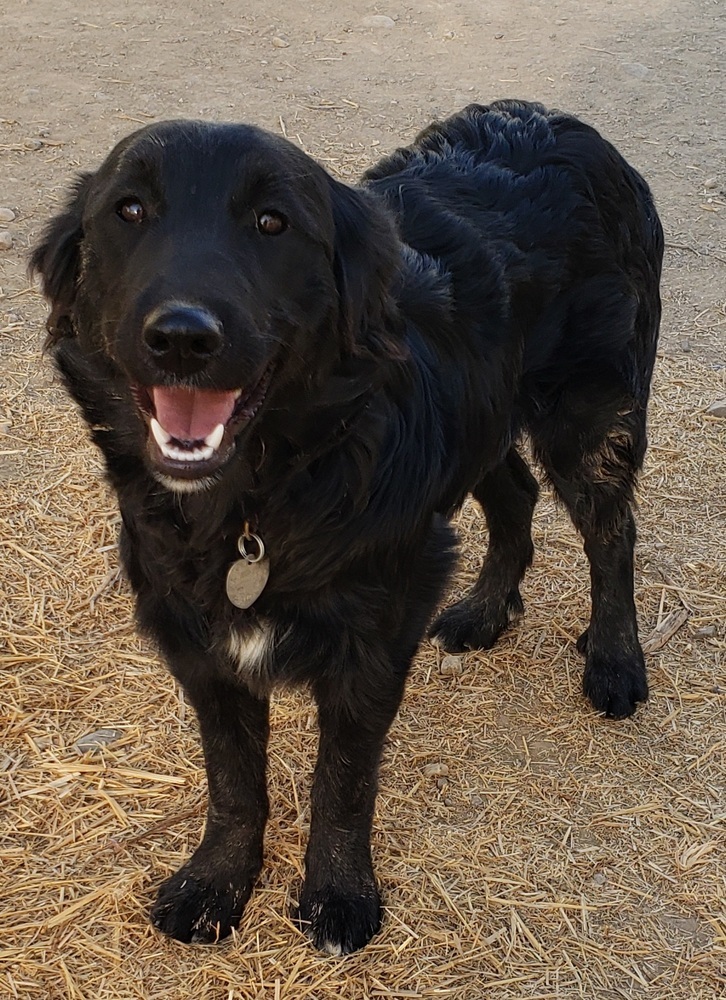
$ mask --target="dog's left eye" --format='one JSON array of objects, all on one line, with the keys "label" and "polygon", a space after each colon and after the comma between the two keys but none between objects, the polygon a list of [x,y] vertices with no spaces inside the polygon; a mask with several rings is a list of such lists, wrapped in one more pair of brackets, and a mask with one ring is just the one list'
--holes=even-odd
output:
[{"label": "dog's left eye", "polygon": [[273,211],[262,211],[256,218],[256,223],[258,231],[266,235],[277,235],[283,232],[287,229],[288,225],[286,218],[280,213]]},{"label": "dog's left eye", "polygon": [[120,218],[129,223],[138,224],[142,222],[146,216],[146,212],[143,205],[136,198],[127,198],[120,202],[116,207],[116,211]]}]

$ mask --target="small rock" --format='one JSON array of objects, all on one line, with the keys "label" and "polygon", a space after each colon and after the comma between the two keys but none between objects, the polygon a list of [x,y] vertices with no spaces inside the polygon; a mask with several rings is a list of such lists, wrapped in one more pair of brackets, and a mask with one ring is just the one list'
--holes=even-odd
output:
[{"label": "small rock", "polygon": [[683,340],[680,344],[680,348],[683,352],[688,353],[691,351],[691,346],[689,340]]},{"label": "small rock", "polygon": [[714,402],[706,409],[706,413],[712,416],[722,417],[726,417],[726,399],[722,399]]},{"label": "small rock", "polygon": [[285,39],[279,36],[274,36],[272,39],[272,45],[277,48],[285,48],[289,47],[290,43]]},{"label": "small rock", "polygon": [[478,808],[484,805],[484,801],[482,797],[477,794],[472,794],[470,801],[472,806]]},{"label": "small rock", "polygon": [[123,732],[110,728],[102,728],[83,736],[78,739],[75,744],[75,749],[81,754],[104,747],[118,740],[121,736]]},{"label": "small rock", "polygon": [[598,872],[593,875],[592,881],[597,885],[603,885],[607,881],[607,877],[603,872]]},{"label": "small rock", "polygon": [[442,790],[448,787],[449,783],[448,778],[444,777],[439,777],[436,782],[437,787]]},{"label": "small rock", "polygon": [[9,231],[4,230],[0,230],[0,250],[10,250],[13,246],[13,238]]},{"label": "small rock", "polygon": [[622,66],[623,70],[630,75],[639,79],[644,79],[651,74],[652,70],[642,63],[635,62],[633,63],[623,63]]},{"label": "small rock", "polygon": [[449,767],[444,763],[430,763],[423,768],[423,773],[425,777],[441,777],[449,774]]},{"label": "small rock", "polygon": [[453,799],[448,797],[443,799],[443,803],[446,807],[450,807],[454,806],[455,803]]},{"label": "small rock", "polygon": [[714,636],[716,633],[716,625],[709,625],[696,629],[693,634],[695,638],[706,638]]},{"label": "small rock", "polygon": [[5,222],[5,223],[14,221],[16,217],[15,212],[11,209],[7,207],[0,207],[0,222]]},{"label": "small rock", "polygon": [[395,21],[391,18],[385,15],[370,15],[363,18],[361,22],[362,27],[390,29],[395,27]]},{"label": "small rock", "polygon": [[26,138],[23,142],[23,146],[27,149],[34,150],[38,150],[43,147],[43,143],[40,139],[30,138]]},{"label": "small rock", "polygon": [[460,656],[448,655],[441,660],[440,671],[441,675],[460,676],[463,672],[462,658]]},{"label": "small rock", "polygon": [[703,183],[704,189],[709,190],[715,190],[719,187],[718,177],[708,177]]}]

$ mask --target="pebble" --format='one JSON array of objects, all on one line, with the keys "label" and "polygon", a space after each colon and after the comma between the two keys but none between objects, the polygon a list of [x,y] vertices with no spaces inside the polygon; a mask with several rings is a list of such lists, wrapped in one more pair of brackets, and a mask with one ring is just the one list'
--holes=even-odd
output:
[{"label": "pebble", "polygon": [[289,47],[290,43],[285,39],[279,36],[274,36],[272,39],[272,45],[277,48],[285,48]]},{"label": "pebble", "polygon": [[696,629],[694,632],[694,638],[706,638],[714,636],[716,633],[716,625],[709,625]]},{"label": "pebble", "polygon": [[122,732],[118,730],[110,728],[101,728],[79,738],[75,744],[75,749],[81,754],[101,748],[114,742],[121,737]]},{"label": "pebble", "polygon": [[704,189],[709,190],[715,190],[719,187],[719,182],[717,177],[710,177],[704,180],[703,185]]},{"label": "pebble", "polygon": [[0,207],[0,222],[5,222],[5,223],[14,221],[16,217],[15,212],[11,209],[7,207]]},{"label": "pebble", "polygon": [[440,672],[442,675],[459,676],[463,673],[463,665],[461,656],[448,655],[442,659],[440,667]]},{"label": "pebble", "polygon": [[622,66],[623,70],[630,75],[639,79],[644,79],[652,73],[652,70],[644,64],[637,62],[632,63],[623,63]]},{"label": "pebble", "polygon": [[722,417],[726,417],[726,399],[722,399],[714,402],[707,407],[706,413],[713,416]]},{"label": "pebble", "polygon": [[13,238],[10,232],[4,230],[0,230],[0,250],[10,250],[13,246]]},{"label": "pebble", "polygon": [[387,15],[369,15],[362,19],[361,23],[362,27],[390,29],[395,27],[395,21]]},{"label": "pebble", "polygon": [[688,353],[691,351],[691,346],[689,340],[683,340],[680,344],[680,348],[683,352]]},{"label": "pebble", "polygon": [[34,150],[38,150],[43,147],[43,143],[40,139],[30,138],[26,138],[23,142],[23,146],[27,149]]},{"label": "pebble", "polygon": [[607,877],[603,872],[598,872],[593,875],[592,881],[597,885],[603,885],[607,881]]},{"label": "pebble", "polygon": [[444,763],[430,763],[423,768],[423,773],[425,777],[442,777],[449,774],[449,767]]},{"label": "pebble", "polygon": [[484,805],[484,801],[482,797],[477,794],[473,794],[470,799],[472,807],[478,808]]}]

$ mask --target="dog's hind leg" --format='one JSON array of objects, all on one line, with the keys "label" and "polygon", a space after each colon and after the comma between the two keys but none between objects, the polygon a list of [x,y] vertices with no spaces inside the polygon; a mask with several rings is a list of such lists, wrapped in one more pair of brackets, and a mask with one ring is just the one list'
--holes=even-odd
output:
[{"label": "dog's hind leg", "polygon": [[[591,617],[589,627],[579,638],[576,648],[586,656],[583,683],[584,693],[596,708],[610,717],[621,718],[634,714],[638,703],[647,699],[648,689],[643,653],[638,639],[633,576],[635,525],[631,506],[635,481],[645,450],[645,410],[634,401],[623,404],[622,399],[606,430],[595,435],[578,421],[561,421],[555,438],[535,440],[535,449],[557,493],[566,506],[574,524],[584,539],[584,549],[590,564],[591,594]],[[595,414],[602,427],[603,415],[601,411]],[[583,411],[578,405],[579,418]]]},{"label": "dog's hind leg", "polygon": [[538,486],[526,463],[513,447],[501,464],[486,474],[471,492],[484,510],[489,532],[489,544],[480,575],[470,592],[461,600],[438,616],[430,630],[430,637],[447,652],[455,653],[470,649],[489,649],[511,622],[524,614],[519,586],[533,555],[531,532],[532,515],[538,494]]}]

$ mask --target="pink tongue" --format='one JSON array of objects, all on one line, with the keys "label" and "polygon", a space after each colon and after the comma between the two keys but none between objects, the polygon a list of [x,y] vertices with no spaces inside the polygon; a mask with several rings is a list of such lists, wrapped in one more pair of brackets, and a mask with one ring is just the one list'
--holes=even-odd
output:
[{"label": "pink tongue", "polygon": [[232,415],[238,395],[235,391],[222,391],[159,387],[151,387],[156,418],[164,430],[170,435],[180,441],[197,441],[206,438],[220,423],[225,424]]}]

